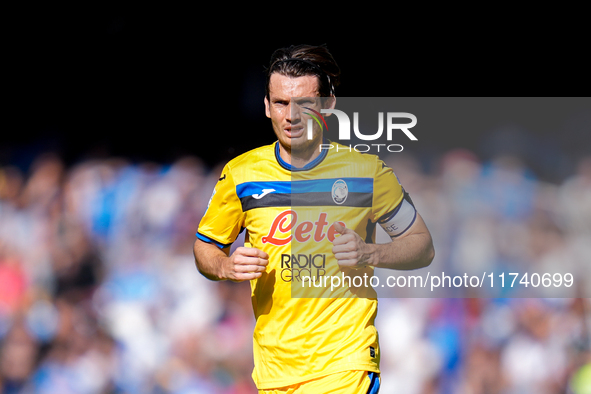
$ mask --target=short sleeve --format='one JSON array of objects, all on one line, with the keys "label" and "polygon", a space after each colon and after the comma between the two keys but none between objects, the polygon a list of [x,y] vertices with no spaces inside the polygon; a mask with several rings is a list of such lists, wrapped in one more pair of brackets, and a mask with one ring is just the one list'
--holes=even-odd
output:
[{"label": "short sleeve", "polygon": [[226,164],[214,189],[206,211],[202,218],[196,235],[200,239],[207,242],[213,243],[222,248],[231,245],[236,239],[242,230],[244,223],[244,211],[243,213],[241,202],[236,193],[236,187],[232,175],[231,168]]},{"label": "short sleeve", "polygon": [[383,161],[378,159],[376,167],[376,172],[374,177],[373,194],[372,220],[374,223],[383,218],[386,217],[396,210],[396,209],[403,200],[404,194],[402,187],[392,169],[386,165]]}]

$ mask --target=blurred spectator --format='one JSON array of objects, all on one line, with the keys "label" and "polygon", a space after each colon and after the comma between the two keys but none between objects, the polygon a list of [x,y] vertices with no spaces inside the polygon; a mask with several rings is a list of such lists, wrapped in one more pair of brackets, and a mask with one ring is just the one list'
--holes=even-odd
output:
[{"label": "blurred spectator", "polygon": [[569,232],[584,234],[588,236],[591,232],[591,156],[581,158],[578,166],[577,173],[565,180],[564,184],[560,188],[559,202],[560,206],[559,211],[561,214],[561,222]]},{"label": "blurred spectator", "polygon": [[[57,154],[40,155],[26,173],[13,166],[0,167],[0,385],[2,393],[199,393],[232,394],[257,393],[252,380],[252,331],[254,326],[249,283],[209,282],[196,271],[191,250],[195,232],[222,168],[207,169],[199,158],[188,156],[169,164],[131,162],[125,158],[91,159],[66,167]],[[582,286],[579,298],[546,300],[477,298],[469,299],[383,299],[376,324],[382,334],[382,393],[435,394],[589,393],[591,364],[589,341],[591,305]],[[591,158],[582,159],[576,173],[559,185],[548,184],[533,176],[518,156],[500,156],[486,163],[466,149],[444,153],[437,170],[429,174],[415,157],[406,154],[387,158],[428,223],[438,252],[434,263],[458,274],[509,268],[573,272],[582,284],[591,274],[588,262],[591,255]]]}]

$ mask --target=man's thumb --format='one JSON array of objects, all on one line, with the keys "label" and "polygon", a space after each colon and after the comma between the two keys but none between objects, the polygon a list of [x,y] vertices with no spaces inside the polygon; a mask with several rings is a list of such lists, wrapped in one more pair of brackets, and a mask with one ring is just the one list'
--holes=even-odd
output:
[{"label": "man's thumb", "polygon": [[335,222],[333,226],[334,226],[334,228],[339,234],[343,235],[345,234],[347,229],[342,223],[343,222]]}]

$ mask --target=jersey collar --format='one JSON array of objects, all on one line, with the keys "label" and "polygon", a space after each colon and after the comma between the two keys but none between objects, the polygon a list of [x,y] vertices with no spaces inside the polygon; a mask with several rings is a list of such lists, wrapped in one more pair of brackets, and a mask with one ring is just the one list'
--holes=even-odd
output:
[{"label": "jersey collar", "polygon": [[[278,140],[275,144],[275,155],[276,159],[281,166],[286,169],[290,171],[304,171],[309,170],[315,167],[321,163],[328,154],[328,149],[322,149],[319,155],[315,159],[308,163],[303,167],[299,168],[291,165],[283,160],[280,155],[280,150],[279,143]],[[329,141],[325,138],[323,138],[323,144],[329,144]]]}]

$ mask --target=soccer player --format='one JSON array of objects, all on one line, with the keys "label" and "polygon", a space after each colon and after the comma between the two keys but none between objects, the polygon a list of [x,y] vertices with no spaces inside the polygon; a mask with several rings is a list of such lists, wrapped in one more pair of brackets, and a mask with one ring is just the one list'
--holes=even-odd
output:
[{"label": "soccer player", "polygon": [[[325,46],[300,45],[277,50],[272,56],[267,72],[265,109],[277,138],[276,142],[245,153],[228,162],[222,172],[198,229],[194,250],[198,271],[211,280],[250,281],[256,324],[254,332],[254,380],[260,393],[377,393],[379,389],[379,344],[374,322],[377,311],[377,298],[358,296],[350,284],[336,297],[311,296],[295,297],[292,286],[305,284],[305,277],[321,280],[329,275],[354,276],[373,272],[374,267],[408,270],[428,266],[434,257],[431,236],[425,224],[391,169],[374,155],[320,148],[326,142],[318,126],[310,139],[305,130],[305,120],[298,106],[313,107],[313,98],[334,98],[334,91],[339,82],[340,69]],[[392,238],[392,243],[374,244],[375,225],[381,225]],[[245,229],[245,245],[230,253],[230,246]]]}]

